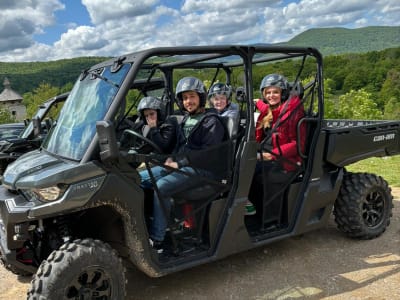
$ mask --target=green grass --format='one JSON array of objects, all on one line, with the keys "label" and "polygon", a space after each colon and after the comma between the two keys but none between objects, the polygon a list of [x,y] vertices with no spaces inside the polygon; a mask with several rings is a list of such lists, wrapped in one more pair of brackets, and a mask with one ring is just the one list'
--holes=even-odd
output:
[{"label": "green grass", "polygon": [[382,176],[387,182],[388,180],[389,185],[396,187],[400,187],[400,154],[395,156],[385,157],[376,157],[360,161],[346,167],[347,170],[353,172],[362,172],[373,173]]}]

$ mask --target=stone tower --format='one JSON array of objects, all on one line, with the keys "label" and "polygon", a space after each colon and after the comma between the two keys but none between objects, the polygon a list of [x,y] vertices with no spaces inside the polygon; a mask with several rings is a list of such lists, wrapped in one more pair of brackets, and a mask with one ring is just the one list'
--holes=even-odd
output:
[{"label": "stone tower", "polygon": [[9,80],[5,77],[3,84],[5,89],[1,92],[0,97],[0,108],[8,110],[12,116],[14,116],[16,121],[23,121],[26,117],[26,107],[22,104],[22,100],[23,100],[22,96],[13,90],[11,89],[11,85]]}]

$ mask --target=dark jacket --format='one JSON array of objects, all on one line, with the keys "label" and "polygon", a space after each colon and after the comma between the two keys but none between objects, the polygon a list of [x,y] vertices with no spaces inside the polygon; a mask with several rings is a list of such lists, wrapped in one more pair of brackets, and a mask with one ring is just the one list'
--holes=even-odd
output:
[{"label": "dark jacket", "polygon": [[222,143],[229,138],[224,124],[220,117],[212,110],[207,110],[191,131],[187,139],[185,137],[183,131],[183,126],[188,117],[188,115],[184,117],[182,123],[178,126],[177,135],[177,144],[174,153],[176,153],[176,160],[180,168],[184,166],[189,166],[209,171],[219,176],[225,176],[228,163],[224,164],[224,161],[227,160],[227,150],[224,151],[225,147],[229,147],[228,143]]},{"label": "dark jacket", "polygon": [[[166,154],[172,153],[176,143],[176,129],[175,125],[172,121],[167,118],[164,123],[156,127],[151,128],[147,129],[148,131],[145,137],[147,137],[160,147],[161,150]],[[145,131],[147,126],[146,124],[143,129]]]},{"label": "dark jacket", "polygon": [[219,116],[212,110],[207,110],[191,131],[187,139],[185,137],[183,131],[183,126],[190,115],[186,115],[179,126],[177,132],[177,143],[174,152],[177,153],[184,153],[189,152],[195,150],[202,150],[207,148],[211,146],[218,144],[227,139],[227,134],[223,123]]}]

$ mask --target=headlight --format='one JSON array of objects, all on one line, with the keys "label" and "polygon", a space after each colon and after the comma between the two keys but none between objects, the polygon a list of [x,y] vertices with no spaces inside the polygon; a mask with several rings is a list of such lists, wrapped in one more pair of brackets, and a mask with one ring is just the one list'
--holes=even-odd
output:
[{"label": "headlight", "polygon": [[43,201],[54,201],[62,197],[66,189],[66,186],[62,185],[64,186],[54,186],[43,188],[36,189],[32,189],[32,192],[38,200]]}]

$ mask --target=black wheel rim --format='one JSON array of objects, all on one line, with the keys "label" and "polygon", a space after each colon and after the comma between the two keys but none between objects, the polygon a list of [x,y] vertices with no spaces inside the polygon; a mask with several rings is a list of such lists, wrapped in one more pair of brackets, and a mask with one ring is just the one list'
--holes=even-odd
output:
[{"label": "black wheel rim", "polygon": [[379,226],[382,222],[384,217],[385,210],[385,206],[386,202],[384,196],[380,192],[376,191],[371,191],[367,196],[363,204],[363,217],[365,224],[369,227],[375,227]]},{"label": "black wheel rim", "polygon": [[65,294],[65,299],[95,299],[102,300],[111,299],[112,285],[112,280],[108,273],[102,269],[98,267],[92,266],[87,268],[80,274],[72,280],[70,284],[66,287]]}]

